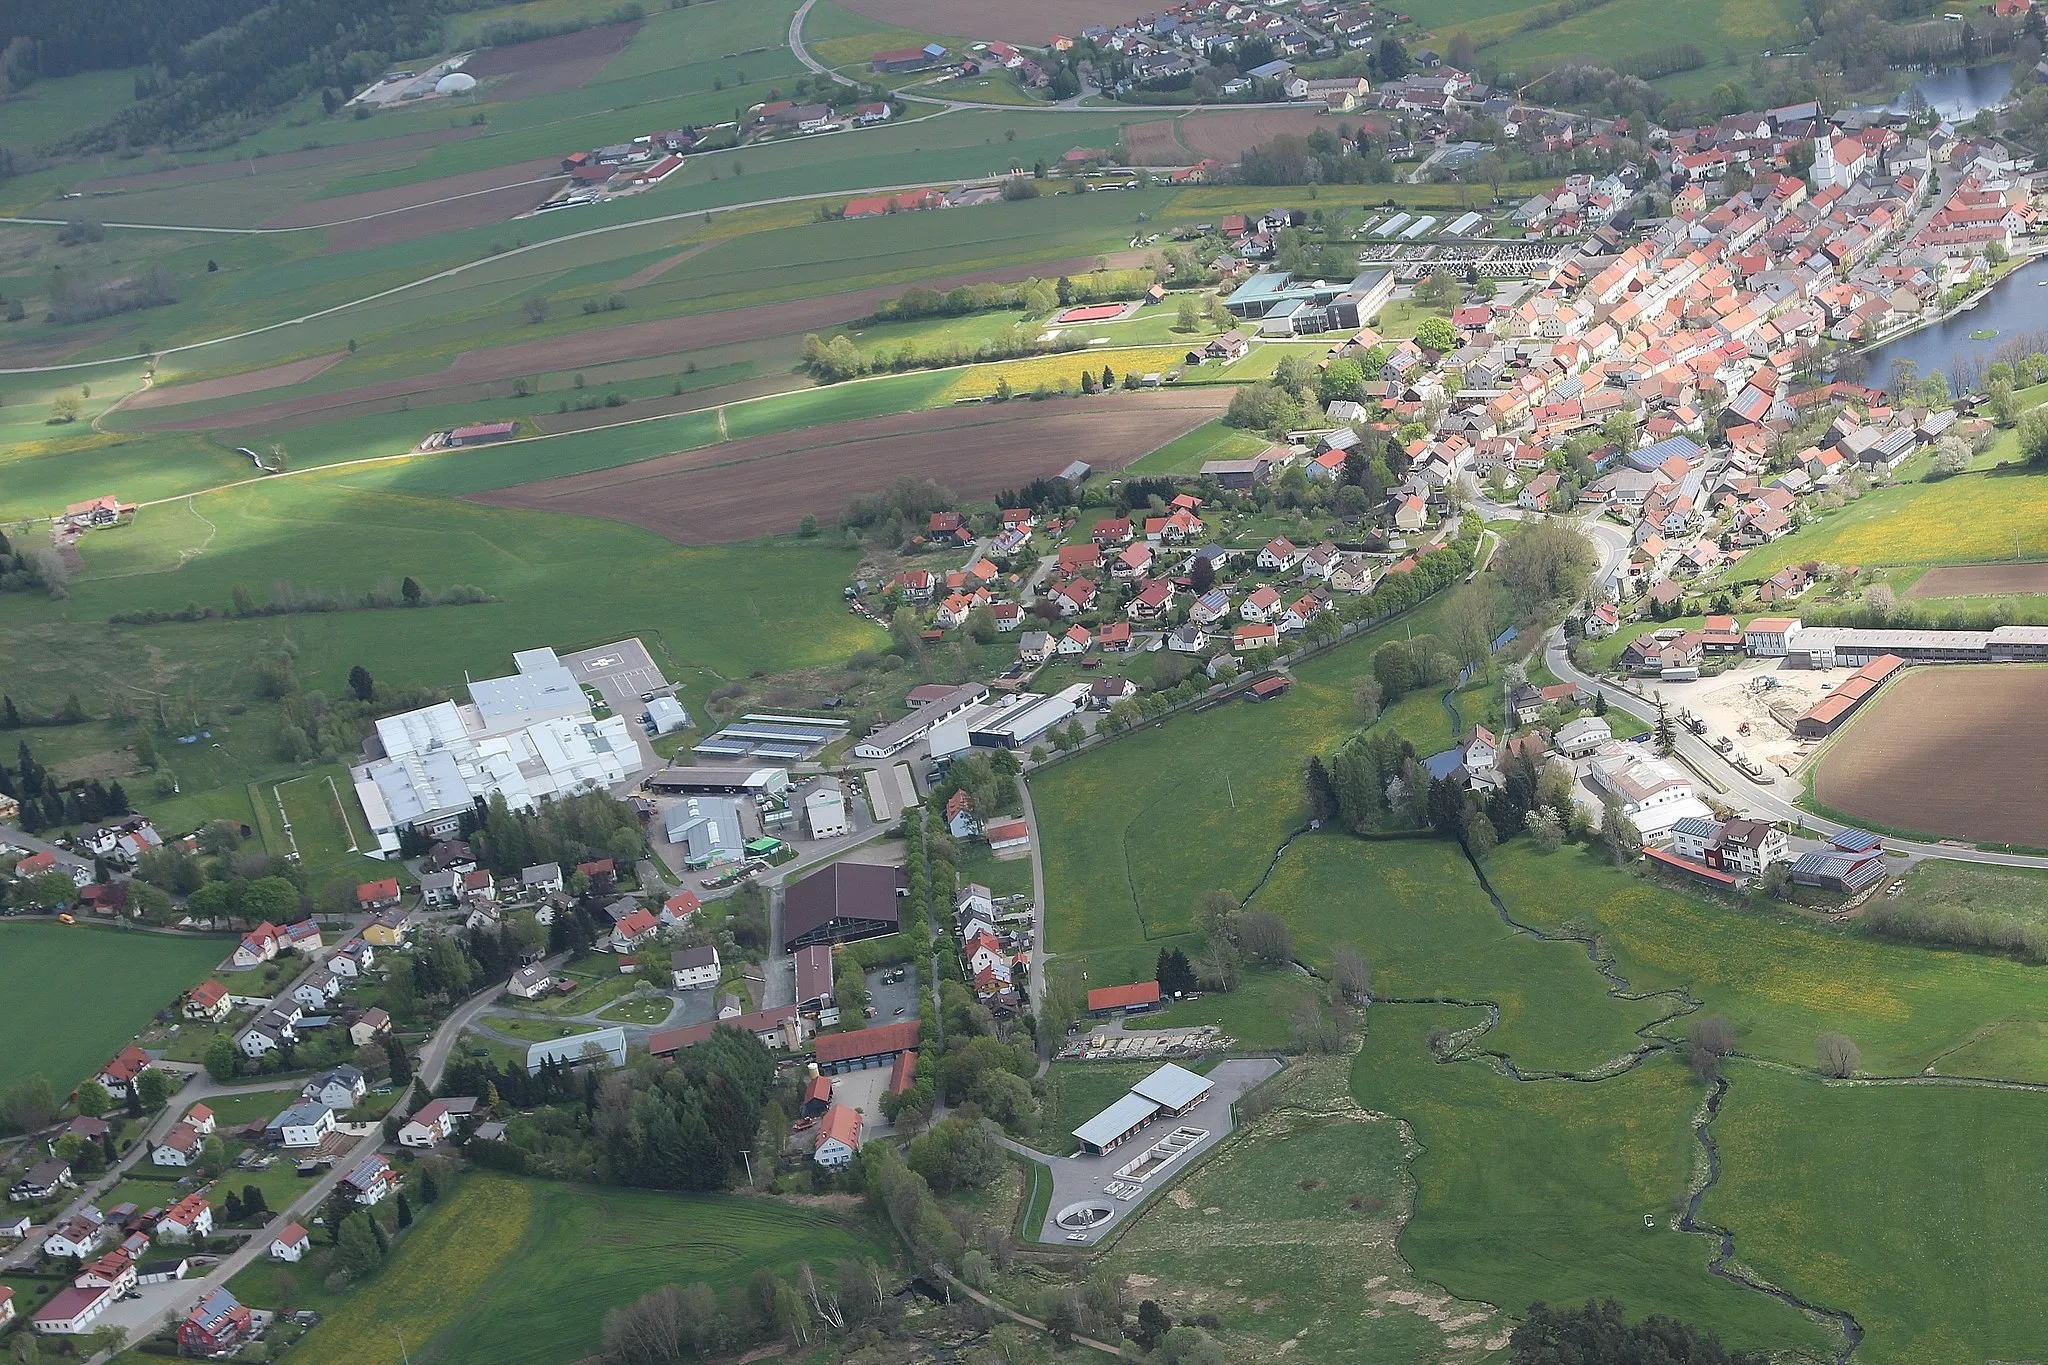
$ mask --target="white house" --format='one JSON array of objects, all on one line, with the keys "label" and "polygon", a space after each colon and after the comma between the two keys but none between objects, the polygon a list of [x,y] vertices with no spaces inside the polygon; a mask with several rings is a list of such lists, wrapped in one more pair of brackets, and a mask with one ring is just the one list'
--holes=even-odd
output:
[{"label": "white house", "polygon": [[0,1216],[0,1239],[18,1241],[26,1238],[32,1226],[32,1219],[26,1215]]},{"label": "white house", "polygon": [[169,1209],[157,1225],[156,1234],[161,1239],[172,1241],[187,1241],[208,1236],[213,1231],[214,1221],[209,1202],[202,1195],[195,1192],[182,1198]]},{"label": "white house", "polygon": [[1494,765],[1498,751],[1498,741],[1495,735],[1484,727],[1475,726],[1465,742],[1463,762],[1468,772],[1477,773],[1490,770]]},{"label": "white house", "polygon": [[324,1011],[331,1001],[340,994],[342,983],[325,967],[314,969],[293,985],[289,993],[291,998],[311,1010]]},{"label": "white house", "polygon": [[339,1182],[337,1188],[348,1192],[358,1205],[371,1206],[379,1202],[390,1193],[395,1183],[392,1171],[386,1158],[379,1154],[373,1154],[362,1162]]},{"label": "white house", "polygon": [[168,1167],[187,1167],[197,1160],[203,1137],[189,1121],[180,1121],[151,1152],[152,1164]]},{"label": "white house", "polygon": [[334,1110],[325,1103],[311,1100],[302,1100],[273,1119],[266,1129],[266,1136],[279,1145],[289,1148],[317,1147],[336,1126]]},{"label": "white house", "polygon": [[1259,569],[1270,572],[1290,572],[1301,564],[1306,553],[1283,537],[1277,537],[1260,550],[1256,562]]},{"label": "white house", "polygon": [[851,1106],[834,1103],[818,1124],[814,1156],[815,1163],[829,1169],[839,1169],[851,1163],[860,1146],[862,1122],[860,1112]]},{"label": "white house", "polygon": [[302,1090],[302,1097],[319,1101],[337,1109],[346,1109],[361,1101],[367,1093],[367,1082],[363,1073],[352,1065],[344,1064],[308,1083]]},{"label": "white house", "polygon": [[76,1215],[53,1227],[43,1242],[43,1250],[52,1258],[77,1257],[84,1259],[90,1257],[99,1245],[103,1234],[103,1219],[96,1209],[88,1207]]},{"label": "white house", "polygon": [[309,1247],[310,1239],[306,1229],[296,1222],[292,1222],[270,1243],[269,1255],[272,1260],[293,1263],[300,1262]]},{"label": "white house", "polygon": [[520,888],[523,895],[534,896],[550,894],[564,889],[564,880],[560,865],[555,863],[525,867],[520,874]]},{"label": "white house", "polygon": [[1613,739],[1611,729],[1605,720],[1597,716],[1583,716],[1559,727],[1553,739],[1558,752],[1569,758],[1581,758],[1593,753]]},{"label": "white house", "polygon": [[552,976],[545,968],[536,965],[519,968],[513,975],[507,987],[508,993],[521,999],[533,999],[541,997],[551,989]]},{"label": "white house", "polygon": [[671,965],[675,989],[693,989],[715,986],[720,978],[721,964],[715,947],[707,945],[677,952],[672,957]]},{"label": "white house", "polygon": [[453,1133],[454,1117],[444,1100],[436,1099],[421,1107],[399,1131],[400,1145],[416,1148],[431,1148]]}]

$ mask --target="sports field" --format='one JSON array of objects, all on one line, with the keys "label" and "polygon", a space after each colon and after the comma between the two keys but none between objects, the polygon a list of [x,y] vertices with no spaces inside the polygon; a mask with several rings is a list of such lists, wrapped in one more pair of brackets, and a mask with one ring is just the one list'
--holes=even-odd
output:
[{"label": "sports field", "polygon": [[288,1268],[259,1263],[235,1278],[232,1288],[247,1303],[274,1308],[288,1289],[295,1307],[319,1310],[325,1318],[292,1353],[312,1365],[382,1359],[401,1332],[415,1361],[445,1365],[515,1359],[574,1360],[596,1355],[603,1312],[665,1285],[704,1281],[723,1294],[763,1265],[787,1277],[806,1259],[821,1267],[875,1253],[859,1226],[830,1215],[761,1199],[695,1197],[520,1180],[481,1172],[464,1177],[454,1194],[427,1208],[419,1224],[371,1281],[336,1293],[326,1287],[315,1261]]},{"label": "sports field", "polygon": [[2048,782],[2048,746],[2038,741],[2039,728],[2025,721],[2048,703],[2048,668],[2026,665],[1913,667],[1862,708],[1827,745],[1812,776],[1815,801],[1850,818],[1885,828],[2020,846],[2048,845],[2048,829],[2033,798]]},{"label": "sports field", "polygon": [[[0,1054],[0,1090],[40,1072],[61,1096],[92,1074],[162,1010],[173,1005],[180,993],[204,979],[233,945],[227,938],[172,935],[83,924],[0,923],[0,1035],[11,1042]],[[91,997],[91,1009],[77,1008],[82,994]]]}]

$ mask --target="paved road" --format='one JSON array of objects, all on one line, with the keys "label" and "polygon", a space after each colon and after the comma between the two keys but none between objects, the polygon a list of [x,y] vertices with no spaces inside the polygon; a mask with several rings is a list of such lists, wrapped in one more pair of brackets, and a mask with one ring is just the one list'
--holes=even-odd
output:
[{"label": "paved road", "polygon": [[[1846,826],[1802,809],[1787,794],[1793,787],[1788,781],[1781,793],[1776,784],[1766,785],[1755,781],[1697,735],[1675,727],[1676,753],[1699,772],[1708,773],[1726,788],[1726,797],[1751,811],[1830,836]],[[1586,692],[1604,695],[1610,705],[1651,724],[1657,720],[1657,705],[1617,685],[1588,675],[1572,663],[1560,625],[1552,630],[1545,642],[1547,663],[1559,679],[1574,683]],[[2013,867],[2048,868],[2048,857],[1997,852],[1885,836],[1886,849],[1911,856]],[[1629,552],[1629,537],[1622,528],[1599,520],[1580,517],[1575,523],[1597,546],[1601,560],[1598,581],[1604,583]]]}]

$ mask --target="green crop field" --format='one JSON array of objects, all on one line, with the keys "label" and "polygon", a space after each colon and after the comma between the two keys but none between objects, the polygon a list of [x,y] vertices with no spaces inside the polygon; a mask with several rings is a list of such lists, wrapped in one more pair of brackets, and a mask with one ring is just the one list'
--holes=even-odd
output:
[{"label": "green crop field", "polygon": [[1842,1086],[1747,1065],[1734,1070],[1730,1093],[1714,1129],[1725,1175],[1701,1207],[1703,1217],[1733,1229],[1743,1261],[1807,1300],[1853,1314],[1868,1335],[1855,1358],[1873,1363],[2024,1359],[2035,1354],[2048,1333],[2048,1286],[2037,1258],[2012,1253],[2048,1234],[2048,1195],[2044,1197],[2038,1136],[2045,1096],[1990,1088]]},{"label": "green crop field", "polygon": [[1855,565],[1965,563],[2048,556],[2048,475],[2013,470],[1968,473],[1933,484],[1905,484],[1872,492],[1804,529],[1745,555],[1735,575],[1746,581],[1765,577],[1784,565],[1812,560]]},{"label": "green crop field", "polygon": [[[233,945],[228,939],[127,931],[92,925],[65,926],[45,923],[0,923],[0,1035],[13,1041],[0,1058],[0,1090],[40,1072],[61,1096],[90,1075],[184,991],[204,979]],[[91,1009],[75,1008],[82,994],[91,998]],[[70,1021],[62,1028],[50,1026],[59,1017]]]},{"label": "green crop field", "polygon": [[827,1214],[760,1199],[711,1198],[571,1186],[474,1173],[423,1215],[374,1280],[338,1292],[328,1289],[317,1258],[291,1268],[257,1264],[236,1277],[231,1288],[246,1302],[273,1307],[288,1297],[295,1307],[319,1310],[325,1318],[293,1354],[313,1364],[383,1358],[396,1331],[403,1333],[414,1361],[444,1365],[522,1358],[573,1360],[596,1354],[602,1312],[665,1285],[703,1281],[724,1293],[762,1265],[789,1276],[800,1259],[823,1265],[874,1253],[858,1227]]}]

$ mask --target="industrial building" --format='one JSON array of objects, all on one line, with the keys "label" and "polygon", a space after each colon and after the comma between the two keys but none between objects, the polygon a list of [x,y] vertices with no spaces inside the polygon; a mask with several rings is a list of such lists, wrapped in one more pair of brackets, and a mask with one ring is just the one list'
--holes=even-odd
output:
[{"label": "industrial building", "polygon": [[1160,1118],[1182,1116],[1210,1097],[1214,1082],[1169,1062],[1135,1084],[1127,1094],[1072,1132],[1084,1152],[1097,1156],[1114,1149]]},{"label": "industrial building", "polygon": [[665,795],[760,795],[778,797],[790,786],[787,769],[776,767],[728,767],[671,766],[659,770],[643,784],[650,791]]},{"label": "industrial building", "polygon": [[812,758],[827,745],[839,739],[847,727],[846,722],[827,718],[756,713],[745,715],[694,746],[697,757],[727,760],[751,758],[789,763]]},{"label": "industrial building", "polygon": [[1988,630],[1954,630],[1826,627],[1808,627],[1796,618],[1758,618],[1744,629],[1744,649],[1750,657],[1785,657],[1792,665],[1820,669],[1871,664],[1890,654],[1903,663],[2048,662],[2048,625],[2007,625]]},{"label": "industrial building", "polygon": [[1831,734],[1871,695],[1905,665],[1896,655],[1885,654],[1865,665],[1820,702],[1799,717],[1794,724],[1794,733],[1801,738],[1823,738]]},{"label": "industrial building", "polygon": [[647,703],[643,719],[652,734],[665,735],[688,727],[690,723],[687,711],[671,696],[656,696]]},{"label": "industrial building", "polygon": [[843,836],[851,832],[845,795],[836,784],[822,783],[804,795],[803,802],[805,820],[814,839],[825,839]]},{"label": "industrial building", "polygon": [[376,842],[376,856],[396,857],[402,832],[410,829],[437,838],[455,834],[479,801],[501,794],[511,810],[529,810],[542,800],[612,787],[625,781],[642,763],[625,717],[593,718],[587,696],[550,648],[515,653],[516,675],[470,683],[468,704],[450,701],[378,720],[370,758],[352,769],[352,781]]},{"label": "industrial building", "polygon": [[704,796],[688,798],[670,807],[665,815],[665,828],[669,843],[683,847],[685,867],[696,869],[737,861],[744,856],[745,836],[740,825],[739,807],[733,800],[723,797]]},{"label": "industrial building", "polygon": [[994,706],[969,729],[968,738],[973,747],[1015,749],[1029,746],[1054,726],[1063,724],[1085,708],[1090,684],[1076,683],[1051,696],[1026,693]]},{"label": "industrial building", "polygon": [[936,699],[917,707],[908,715],[881,727],[855,745],[854,754],[863,759],[878,760],[890,757],[925,737],[936,725],[964,714],[988,695],[987,687],[979,683],[970,683],[952,689]]},{"label": "industrial building", "polygon": [[1297,334],[1334,330],[1357,330],[1370,322],[1392,296],[1396,277],[1390,269],[1369,268],[1347,283],[1299,280],[1287,271],[1260,272],[1240,286],[1223,302],[1228,311],[1241,318],[1259,320],[1261,333]]}]

